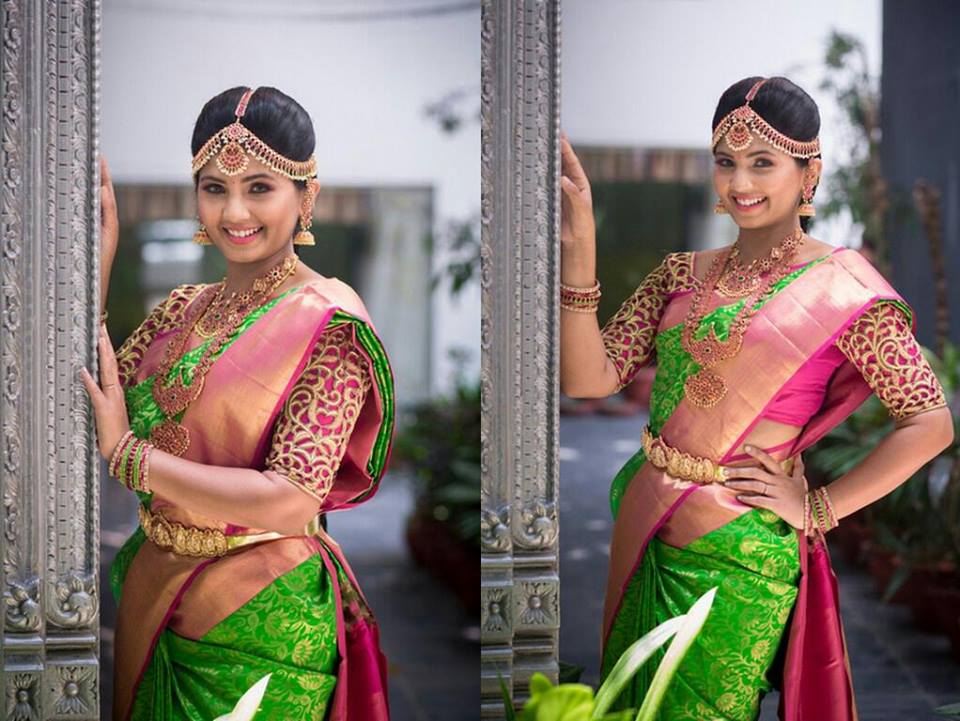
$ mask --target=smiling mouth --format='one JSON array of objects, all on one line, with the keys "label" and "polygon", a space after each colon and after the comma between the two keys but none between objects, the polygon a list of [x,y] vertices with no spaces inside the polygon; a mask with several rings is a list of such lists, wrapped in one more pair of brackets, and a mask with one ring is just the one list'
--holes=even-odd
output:
[{"label": "smiling mouth", "polygon": [[742,199],[734,197],[734,205],[740,210],[748,211],[759,207],[766,201],[766,197],[759,197],[746,199]]},{"label": "smiling mouth", "polygon": [[223,229],[228,238],[233,241],[239,243],[245,243],[249,242],[263,230],[263,226],[257,228],[240,231],[236,231],[225,228]]}]

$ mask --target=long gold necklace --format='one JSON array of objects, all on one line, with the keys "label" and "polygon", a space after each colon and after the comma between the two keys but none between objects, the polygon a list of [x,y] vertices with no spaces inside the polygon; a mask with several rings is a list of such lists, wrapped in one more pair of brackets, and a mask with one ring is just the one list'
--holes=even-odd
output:
[{"label": "long gold necklace", "polygon": [[745,332],[750,320],[755,313],[757,301],[767,293],[774,284],[785,276],[789,268],[788,262],[793,257],[803,233],[799,229],[779,243],[781,251],[779,260],[770,266],[770,271],[754,283],[746,280],[755,287],[731,323],[726,341],[720,341],[711,323],[705,338],[696,339],[695,334],[707,312],[704,307],[706,299],[710,296],[733,253],[733,249],[717,255],[711,265],[704,281],[696,290],[685,318],[681,339],[682,346],[701,367],[699,372],[689,375],[684,384],[685,397],[694,405],[703,408],[709,408],[720,402],[726,394],[727,386],[723,378],[709,367],[733,357],[739,352]]},{"label": "long gold necklace", "polygon": [[295,270],[298,262],[296,256],[289,256],[253,282],[251,289],[246,292],[246,304],[233,306],[219,324],[215,335],[202,354],[193,372],[190,386],[186,385],[179,372],[168,385],[165,380],[176,363],[184,354],[191,333],[217,296],[221,294],[226,282],[205,289],[191,306],[178,335],[171,339],[165,348],[163,356],[156,372],[152,393],[157,405],[167,418],[151,430],[150,440],[157,448],[181,457],[190,446],[189,429],[172,419],[175,415],[186,409],[200,394],[203,388],[205,376],[212,366],[217,355],[248,314],[265,303],[273,293]]}]

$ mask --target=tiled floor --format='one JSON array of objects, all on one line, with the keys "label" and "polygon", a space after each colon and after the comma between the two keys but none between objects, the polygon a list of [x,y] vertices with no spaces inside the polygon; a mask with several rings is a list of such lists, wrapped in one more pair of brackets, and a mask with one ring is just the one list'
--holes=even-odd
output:
[{"label": "tiled floor", "polygon": [[[644,417],[564,416],[561,420],[561,660],[585,666],[584,682],[596,684],[599,648],[599,629],[606,576],[611,519],[607,497],[610,480],[625,460],[637,450]],[[878,602],[870,578],[857,568],[833,560],[840,583],[841,606],[849,649],[859,714],[862,721],[925,721],[939,718],[930,711],[938,705],[960,701],[960,665],[953,661],[945,637],[920,633],[911,625],[907,609]],[[777,696],[772,695],[764,700],[761,721],[776,721]]]}]

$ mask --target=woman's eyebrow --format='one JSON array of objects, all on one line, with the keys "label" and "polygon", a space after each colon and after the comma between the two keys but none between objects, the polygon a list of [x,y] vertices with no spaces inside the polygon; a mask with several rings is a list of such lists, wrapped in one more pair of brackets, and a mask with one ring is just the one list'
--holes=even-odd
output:
[{"label": "woman's eyebrow", "polygon": [[[264,173],[259,173],[247,177],[243,179],[243,182],[250,182],[254,180],[265,179],[269,180],[270,176]],[[226,182],[220,177],[210,175],[203,175],[200,179],[201,181],[208,180],[222,183]]]}]

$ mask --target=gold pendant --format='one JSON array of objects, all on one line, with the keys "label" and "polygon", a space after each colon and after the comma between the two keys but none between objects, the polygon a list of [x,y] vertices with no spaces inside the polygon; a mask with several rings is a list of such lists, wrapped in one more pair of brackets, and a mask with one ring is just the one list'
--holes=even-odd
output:
[{"label": "gold pendant", "polygon": [[186,427],[172,420],[168,419],[154,427],[150,434],[150,441],[155,447],[178,457],[182,457],[190,445],[189,431]]},{"label": "gold pendant", "polygon": [[750,274],[742,269],[738,269],[727,273],[720,277],[717,282],[716,287],[717,292],[726,297],[735,298],[748,296],[758,288],[761,282],[760,276],[755,274]]},{"label": "gold pendant", "polygon": [[725,381],[719,374],[705,368],[687,378],[684,384],[685,396],[692,403],[701,408],[708,408],[716,405],[725,395],[727,390]]}]

